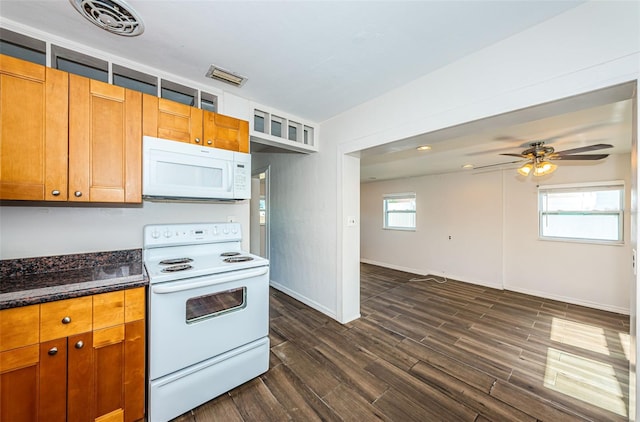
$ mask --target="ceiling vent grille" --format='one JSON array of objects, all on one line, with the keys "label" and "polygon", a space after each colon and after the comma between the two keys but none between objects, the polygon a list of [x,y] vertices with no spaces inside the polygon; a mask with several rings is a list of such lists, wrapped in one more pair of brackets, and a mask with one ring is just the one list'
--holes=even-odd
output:
[{"label": "ceiling vent grille", "polygon": [[209,69],[206,74],[206,77],[224,82],[232,85],[237,87],[241,87],[247,80],[247,78],[234,73],[223,69],[215,65],[211,65]]},{"label": "ceiling vent grille", "polygon": [[91,22],[103,29],[115,34],[123,36],[136,36],[144,33],[144,26],[142,21],[134,10],[127,3],[122,0],[70,0],[71,3],[79,13]]}]

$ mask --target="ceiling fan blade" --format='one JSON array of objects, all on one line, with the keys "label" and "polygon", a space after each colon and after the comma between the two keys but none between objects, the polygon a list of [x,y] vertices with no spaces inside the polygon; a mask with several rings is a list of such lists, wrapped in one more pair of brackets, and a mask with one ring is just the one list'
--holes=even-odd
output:
[{"label": "ceiling fan blade", "polygon": [[502,153],[499,155],[510,156],[511,156],[523,158],[527,158],[526,156],[521,154],[507,153]]},{"label": "ceiling fan blade", "polygon": [[600,160],[605,158],[609,156],[609,154],[587,154],[585,155],[566,155],[550,156],[549,159],[554,160]]},{"label": "ceiling fan blade", "polygon": [[494,167],[508,165],[522,162],[525,160],[518,160],[514,161],[499,163],[481,166],[475,167],[473,168],[474,170],[488,168]]},{"label": "ceiling fan blade", "polygon": [[585,152],[593,151],[602,149],[611,148],[613,147],[613,145],[607,144],[595,144],[588,146],[582,147],[566,150],[561,151],[557,151],[555,154],[561,155],[574,154]]}]

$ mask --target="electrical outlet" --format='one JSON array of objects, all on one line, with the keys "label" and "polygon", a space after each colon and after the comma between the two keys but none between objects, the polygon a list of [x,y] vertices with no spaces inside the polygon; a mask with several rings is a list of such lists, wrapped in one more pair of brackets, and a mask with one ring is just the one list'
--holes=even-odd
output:
[{"label": "electrical outlet", "polygon": [[235,216],[228,216],[227,218],[227,222],[231,223],[236,222],[237,222],[237,217]]}]

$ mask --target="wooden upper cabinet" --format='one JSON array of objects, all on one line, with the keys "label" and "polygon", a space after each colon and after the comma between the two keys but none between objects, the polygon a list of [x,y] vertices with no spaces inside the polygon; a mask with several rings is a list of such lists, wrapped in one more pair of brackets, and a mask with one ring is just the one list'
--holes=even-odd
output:
[{"label": "wooden upper cabinet", "polygon": [[67,197],[67,150],[68,128],[68,73],[4,55],[0,55],[0,148],[2,152],[0,160],[0,199],[11,200],[41,200],[64,201]]},{"label": "wooden upper cabinet", "polygon": [[249,153],[249,125],[247,121],[200,109],[173,101],[144,94],[143,99],[143,134],[149,136],[242,152]]},{"label": "wooden upper cabinet", "polygon": [[212,112],[204,111],[204,141],[206,145],[224,149],[248,153],[249,151],[249,125],[247,121],[242,120]]},{"label": "wooden upper cabinet", "polygon": [[104,202],[137,203],[142,202],[141,191],[142,173],[141,169],[142,115],[142,93],[72,74],[69,77],[69,111],[71,118],[69,128],[69,201],[84,202]]},{"label": "wooden upper cabinet", "polygon": [[200,143],[202,136],[202,114],[200,109],[173,101],[145,94],[143,96],[143,133],[144,135],[188,143]]}]

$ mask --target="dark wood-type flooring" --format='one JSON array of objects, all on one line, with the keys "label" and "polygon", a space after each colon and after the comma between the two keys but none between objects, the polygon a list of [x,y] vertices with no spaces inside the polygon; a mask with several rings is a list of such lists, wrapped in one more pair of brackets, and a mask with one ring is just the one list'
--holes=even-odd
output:
[{"label": "dark wood-type flooring", "polygon": [[443,284],[432,281],[408,281],[416,275],[369,265],[361,264],[361,319],[342,325],[280,292],[272,289],[270,301],[271,362],[269,372],[173,420],[183,422],[225,421],[402,421],[625,421],[628,410],[628,377],[629,317],[507,291],[501,291],[450,280]]}]

